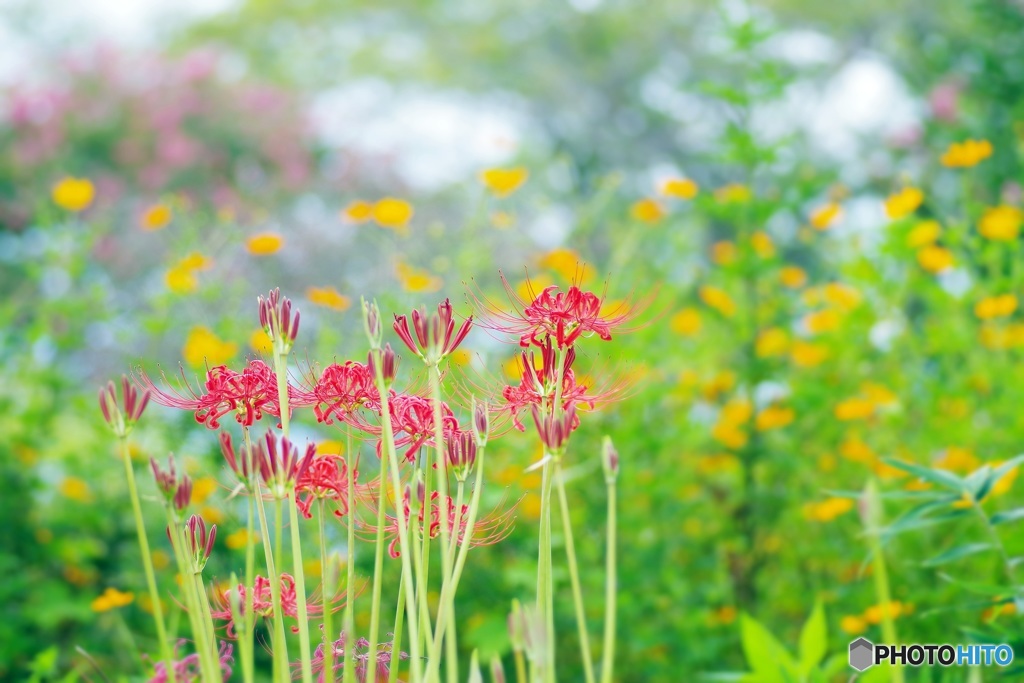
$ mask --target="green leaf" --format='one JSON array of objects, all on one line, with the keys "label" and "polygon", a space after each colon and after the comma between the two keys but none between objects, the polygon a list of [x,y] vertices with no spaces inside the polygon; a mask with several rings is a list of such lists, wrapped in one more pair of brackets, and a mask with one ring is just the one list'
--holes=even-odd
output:
[{"label": "green leaf", "polygon": [[988,584],[965,580],[957,578],[945,573],[939,573],[939,578],[966,590],[976,594],[991,596],[996,596],[1005,594],[1008,590],[1006,585]]},{"label": "green leaf", "polygon": [[1022,519],[1024,519],[1024,507],[998,512],[992,515],[990,519],[991,524],[996,525],[1012,522]]},{"label": "green leaf", "polygon": [[955,492],[962,493],[965,489],[964,481],[955,475],[945,470],[927,467],[892,458],[883,458],[883,462],[899,469],[903,470],[920,478],[938,485]]},{"label": "green leaf", "polygon": [[990,490],[996,480],[993,476],[991,465],[985,465],[970,474],[964,481],[966,487],[969,494],[977,501],[983,500]]},{"label": "green leaf", "polygon": [[827,644],[827,631],[825,615],[820,599],[815,602],[813,610],[801,630],[799,645],[800,671],[802,676],[808,676],[813,669],[819,664],[826,654]]},{"label": "green leaf", "polygon": [[1010,459],[1000,465],[994,469],[993,476],[995,481],[999,480],[1011,470],[1024,463],[1024,454],[1021,454]]},{"label": "green leaf", "polygon": [[954,547],[922,563],[925,567],[934,567],[975,554],[992,549],[991,543],[972,543]]},{"label": "green leaf", "polygon": [[742,614],[740,618],[741,636],[741,644],[749,667],[760,677],[775,681],[795,680],[797,676],[797,666],[792,656],[768,629],[748,615]]}]

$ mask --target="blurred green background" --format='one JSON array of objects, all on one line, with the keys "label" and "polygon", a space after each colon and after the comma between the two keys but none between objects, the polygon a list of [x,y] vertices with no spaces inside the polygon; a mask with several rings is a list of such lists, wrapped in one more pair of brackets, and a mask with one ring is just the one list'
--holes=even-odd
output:
[{"label": "blurred green background", "polygon": [[[1010,0],[681,2],[611,0],[394,2],[238,1],[38,3],[0,3],[0,338],[0,514],[0,680],[52,680],[96,673],[75,648],[86,650],[111,680],[140,678],[136,649],[153,651],[125,484],[94,400],[98,385],[141,364],[196,375],[208,363],[236,363],[261,350],[254,297],[279,285],[303,310],[296,373],[309,361],[364,357],[358,297],[376,297],[386,313],[451,298],[465,316],[469,286],[500,297],[498,270],[519,283],[568,284],[576,274],[614,300],[652,298],[638,328],[606,345],[589,339],[583,359],[595,384],[624,381],[627,397],[586,416],[574,444],[571,495],[593,634],[602,622],[604,496],[598,456],[601,435],[611,434],[621,453],[619,681],[692,681],[702,674],[749,670],[739,626],[750,614],[796,654],[801,626],[819,600],[826,616],[828,651],[841,657],[856,634],[878,638],[882,612],[893,613],[902,642],[1020,642],[1015,557],[1024,547],[1012,526],[992,526],[992,516],[1021,504],[1014,468],[980,499],[981,516],[957,515],[885,537],[893,603],[881,602],[854,495],[877,478],[887,521],[900,518],[928,488],[884,459],[896,458],[960,474],[1016,456],[1024,438],[1020,247],[1024,66],[1024,4]],[[522,472],[536,457],[533,435],[513,433],[496,442],[491,496],[524,497],[512,537],[473,554],[460,599],[463,649],[508,656],[505,618],[512,598],[531,599],[534,582],[538,477]],[[209,572],[223,579],[241,563],[230,537],[245,515],[229,498],[213,438],[188,416],[153,407],[132,438],[147,496],[144,462],[173,450],[199,478],[195,503],[224,529]],[[497,382],[517,350],[476,331],[458,365],[470,381]],[[581,679],[566,574],[556,579],[563,680]],[[967,169],[942,163],[950,143],[987,139],[993,154]],[[132,604],[112,611],[93,602],[108,586],[136,593]],[[993,529],[1010,562],[994,551],[941,554],[991,540]],[[920,680],[967,680],[965,671],[919,672]],[[340,438],[305,416],[302,436]],[[847,680],[841,667],[814,680]]]}]

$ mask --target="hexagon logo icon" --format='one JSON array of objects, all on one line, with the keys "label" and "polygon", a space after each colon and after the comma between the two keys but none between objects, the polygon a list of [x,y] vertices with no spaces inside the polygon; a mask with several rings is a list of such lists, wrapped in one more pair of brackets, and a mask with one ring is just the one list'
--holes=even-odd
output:
[{"label": "hexagon logo icon", "polygon": [[849,648],[849,662],[850,666],[858,671],[863,671],[873,665],[873,644],[862,637],[850,643]]}]

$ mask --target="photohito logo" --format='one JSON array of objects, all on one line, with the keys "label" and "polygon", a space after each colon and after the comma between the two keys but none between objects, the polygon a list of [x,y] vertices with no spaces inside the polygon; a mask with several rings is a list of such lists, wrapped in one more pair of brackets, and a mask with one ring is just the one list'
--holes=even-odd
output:
[{"label": "photohito logo", "polygon": [[1014,659],[1013,649],[1007,644],[928,644],[891,645],[874,644],[861,636],[849,644],[849,665],[859,672],[865,670],[876,664],[885,663],[915,666],[927,665],[954,666],[985,666],[989,665],[1008,666]]}]

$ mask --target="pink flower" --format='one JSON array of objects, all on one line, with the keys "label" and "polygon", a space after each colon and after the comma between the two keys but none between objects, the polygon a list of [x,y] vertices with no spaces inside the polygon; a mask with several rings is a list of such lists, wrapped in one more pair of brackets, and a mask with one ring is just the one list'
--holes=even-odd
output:
[{"label": "pink flower", "polygon": [[[312,517],[311,508],[314,500],[329,499],[337,504],[334,514],[340,518],[348,514],[350,503],[348,499],[348,486],[349,468],[346,459],[338,455],[320,455],[313,458],[309,465],[299,477],[296,484],[296,503],[301,513],[308,519]],[[351,470],[353,494],[357,492],[355,481],[358,477],[358,470]],[[362,493],[365,487],[358,492]]]},{"label": "pink flower", "polygon": [[333,417],[345,422],[351,422],[353,413],[364,407],[374,411],[380,411],[380,399],[371,370],[367,365],[352,361],[347,361],[342,364],[332,364],[327,367],[309,391],[298,396],[298,403],[302,405],[312,405],[318,421],[327,424],[333,424]]},{"label": "pink flower", "polygon": [[429,363],[438,362],[455,351],[467,335],[472,325],[473,316],[467,317],[456,333],[451,301],[447,298],[438,305],[438,311],[436,315],[418,309],[412,310],[412,332],[410,332],[408,319],[403,315],[395,315],[394,329],[400,338],[412,352]]},{"label": "pink flower", "polygon": [[[149,683],[195,683],[202,680],[198,654],[193,653],[171,663],[173,674],[169,676],[165,661],[159,661],[154,664],[154,675],[149,679]],[[231,643],[221,641],[219,647],[219,662],[222,680],[226,681],[231,677],[233,660]],[[186,641],[181,639],[175,647],[175,657],[178,650]]]}]

